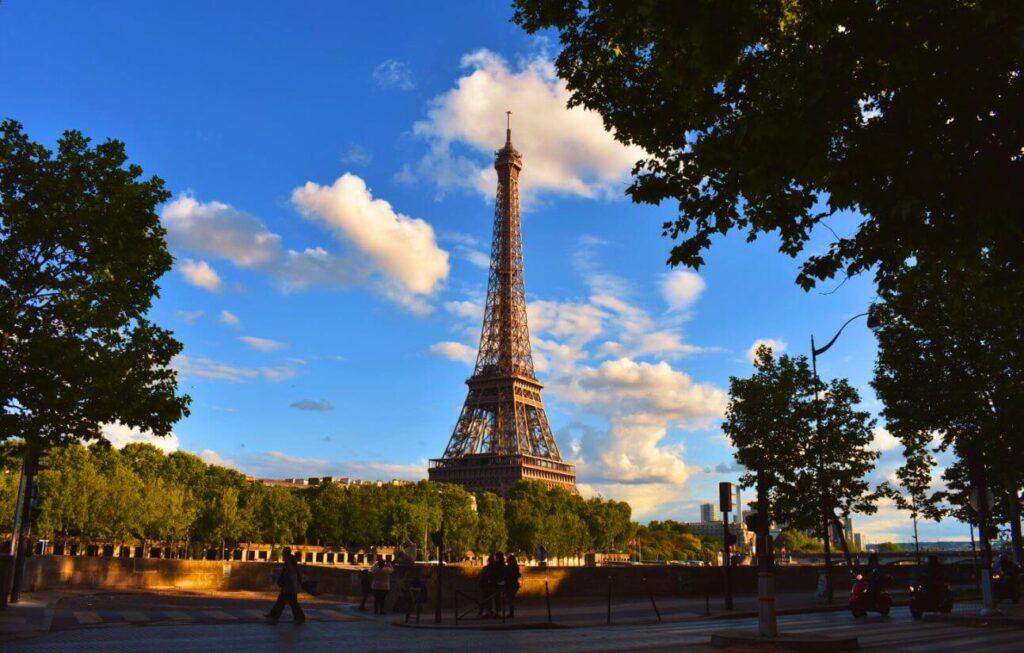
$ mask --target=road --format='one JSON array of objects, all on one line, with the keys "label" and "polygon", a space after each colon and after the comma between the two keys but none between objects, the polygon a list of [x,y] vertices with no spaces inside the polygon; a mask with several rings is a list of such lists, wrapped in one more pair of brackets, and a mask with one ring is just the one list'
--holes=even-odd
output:
[{"label": "road", "polygon": [[[5,653],[181,653],[219,651],[258,653],[292,650],[311,653],[348,651],[406,653],[410,651],[558,651],[562,653],[586,653],[638,651],[708,651],[710,633],[723,630],[756,628],[756,619],[692,620],[654,625],[632,625],[543,630],[512,630],[496,631],[417,629],[393,626],[390,618],[377,620],[348,606],[311,607],[311,622],[300,626],[284,620],[277,624],[260,623],[252,610],[229,607],[186,612],[121,609],[119,614],[80,610],[85,615],[54,614],[54,630],[33,638],[3,643]],[[862,650],[896,652],[1020,652],[1024,630],[1016,627],[962,624],[929,621],[913,622],[905,608],[896,608],[890,618],[873,617],[857,622],[847,613],[819,613],[779,617],[780,632],[790,633],[818,631],[836,636],[852,634],[859,637]]]}]

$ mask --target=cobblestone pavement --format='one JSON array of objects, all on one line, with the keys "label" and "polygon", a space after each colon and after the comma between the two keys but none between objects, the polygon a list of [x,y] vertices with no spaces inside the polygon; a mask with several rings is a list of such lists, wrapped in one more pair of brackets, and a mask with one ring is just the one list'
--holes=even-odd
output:
[{"label": "cobblestone pavement", "polygon": [[[332,609],[341,616],[300,625],[285,621],[276,624],[248,623],[248,618],[226,619],[221,615],[209,615],[212,626],[198,622],[177,624],[172,618],[141,622],[124,619],[110,625],[52,632],[2,645],[5,653],[121,653],[179,653],[219,651],[241,651],[255,653],[291,650],[313,653],[357,650],[362,652],[455,651],[558,651],[562,653],[587,653],[637,651],[706,651],[711,632],[756,628],[756,619],[696,620],[662,624],[542,630],[470,631],[404,628],[393,625],[390,619],[375,619],[348,607]],[[874,617],[856,621],[847,613],[820,613],[780,617],[779,624],[782,633],[817,632],[835,636],[858,636],[862,649],[900,653],[972,651],[997,653],[1021,651],[1024,629],[1004,626],[913,621],[905,608],[896,608],[890,618]]]}]

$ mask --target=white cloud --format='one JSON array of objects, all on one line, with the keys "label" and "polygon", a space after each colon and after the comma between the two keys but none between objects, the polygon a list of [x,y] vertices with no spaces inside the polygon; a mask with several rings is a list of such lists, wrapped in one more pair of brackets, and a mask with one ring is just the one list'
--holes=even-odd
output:
[{"label": "white cloud", "polygon": [[873,439],[870,448],[880,452],[889,451],[901,446],[901,442],[885,428],[875,428],[873,431]]},{"label": "white cloud", "polygon": [[482,322],[484,314],[484,307],[482,303],[470,301],[449,301],[444,303],[445,309],[454,315],[471,320],[478,323]]},{"label": "white cloud", "polygon": [[669,273],[662,275],[661,288],[662,295],[671,310],[684,310],[690,307],[700,296],[706,288],[706,283],[700,275],[687,270],[676,270]]},{"label": "white cloud", "polygon": [[222,280],[215,270],[206,261],[188,259],[184,259],[179,266],[179,270],[185,278],[187,282],[193,285],[204,288],[212,292],[221,292],[223,285]]},{"label": "white cloud", "polygon": [[182,310],[177,310],[175,313],[177,317],[187,324],[194,324],[205,312],[201,310],[188,311]]},{"label": "white cloud", "polygon": [[271,381],[280,381],[293,378],[298,375],[297,362],[288,365],[276,367],[265,367],[257,369],[240,367],[218,361],[205,357],[194,357],[183,354],[179,354],[171,360],[170,366],[182,375],[217,381],[243,382],[259,378]]},{"label": "white cloud", "polygon": [[769,338],[760,338],[754,341],[746,353],[747,358],[750,362],[754,362],[756,353],[758,348],[763,345],[771,349],[774,355],[777,356],[783,353],[787,350],[787,343],[779,339]]},{"label": "white cloud", "polygon": [[458,251],[460,255],[473,265],[479,268],[486,269],[490,268],[490,258],[488,254],[479,250],[476,250],[468,248],[460,247]]},{"label": "white cloud", "polygon": [[476,361],[477,350],[474,348],[462,343],[451,341],[437,342],[430,346],[431,352],[449,359],[455,361],[472,364]]},{"label": "white cloud", "polygon": [[577,107],[568,109],[569,92],[549,60],[539,57],[523,62],[514,70],[495,52],[483,49],[462,57],[461,66],[467,70],[451,90],[432,99],[425,119],[414,124],[414,133],[428,141],[431,151],[419,164],[419,174],[433,179],[440,189],[467,187],[475,189],[488,199],[494,195],[496,177],[492,165],[493,153],[505,140],[505,111],[512,110],[513,144],[523,153],[525,170],[520,182],[525,203],[538,193],[550,191],[588,197],[620,195],[634,163],[645,155],[641,149],[618,142],[605,128],[599,114]]},{"label": "white cloud", "polygon": [[328,187],[309,182],[293,191],[291,200],[306,217],[316,220],[328,228],[339,238],[352,243],[369,256],[389,280],[387,292],[395,298],[412,306],[418,301],[417,295],[430,295],[447,278],[449,271],[449,257],[447,252],[438,247],[433,227],[423,220],[396,213],[387,201],[374,198],[361,177],[346,173]]},{"label": "white cloud", "polygon": [[288,347],[287,343],[282,342],[270,339],[262,338],[251,336],[242,336],[238,339],[255,350],[266,352],[280,350]]},{"label": "white cloud", "polygon": [[130,443],[149,443],[159,448],[167,454],[178,450],[180,445],[177,435],[172,432],[164,437],[156,436],[149,432],[142,431],[136,428],[130,427],[119,422],[114,422],[101,425],[101,431],[104,438],[114,447],[119,449]]},{"label": "white cloud", "polygon": [[318,247],[298,251],[284,249],[280,236],[270,231],[256,218],[229,205],[215,201],[203,203],[188,195],[178,198],[166,205],[161,212],[162,220],[168,231],[168,239],[172,247],[210,257],[229,261],[240,268],[257,270],[268,275],[283,292],[302,290],[312,286],[332,288],[347,287],[365,283],[369,274],[357,261],[337,257]]},{"label": "white cloud", "polygon": [[409,64],[405,62],[388,59],[375,67],[372,77],[375,82],[380,86],[384,88],[395,88],[405,91],[413,90],[415,87],[411,68]]},{"label": "white cloud", "polygon": [[219,321],[222,324],[229,326],[241,326],[242,322],[238,316],[225,309],[220,312]]},{"label": "white cloud", "polygon": [[236,460],[225,458],[215,451],[211,449],[205,449],[197,454],[199,458],[209,465],[213,465],[236,469],[237,467]]}]

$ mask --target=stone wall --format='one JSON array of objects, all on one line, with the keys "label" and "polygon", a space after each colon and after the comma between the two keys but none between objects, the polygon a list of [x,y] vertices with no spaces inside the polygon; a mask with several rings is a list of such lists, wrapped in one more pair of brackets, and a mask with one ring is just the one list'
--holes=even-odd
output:
[{"label": "stone wall", "polygon": [[[93,556],[31,556],[28,561],[23,588],[27,591],[63,589],[155,589],[159,588],[270,591],[276,590],[271,573],[280,563],[99,557]],[[613,596],[680,595],[720,595],[723,582],[723,569],[719,567],[694,568],[675,566],[611,566],[607,567],[523,567],[522,597],[544,597],[546,583],[552,598],[607,596],[610,584]],[[352,598],[359,594],[359,569],[331,566],[301,565],[304,580],[317,580],[321,593]],[[814,591],[821,567],[789,566],[776,569],[776,591]],[[449,566],[444,568],[445,592],[450,598],[454,589],[471,597],[479,594],[479,575],[482,568],[477,566]],[[733,591],[737,593],[756,593],[756,568],[736,567],[731,570]],[[426,578],[433,594],[437,567],[424,565],[400,565],[396,577],[405,582],[416,573]],[[947,566],[947,577],[951,583],[971,583],[973,570],[967,565]],[[892,574],[896,587],[907,586],[914,566],[893,566],[886,571]],[[834,572],[837,590],[844,591],[850,587],[849,575],[837,568]]]}]

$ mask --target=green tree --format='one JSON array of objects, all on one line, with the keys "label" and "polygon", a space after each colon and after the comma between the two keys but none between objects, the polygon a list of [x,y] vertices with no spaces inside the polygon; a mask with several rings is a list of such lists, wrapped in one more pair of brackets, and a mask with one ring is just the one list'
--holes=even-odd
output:
[{"label": "green tree", "polygon": [[755,484],[757,468],[763,469],[769,484],[769,511],[773,520],[799,530],[817,530],[824,541],[833,527],[838,531],[849,564],[849,548],[842,534],[841,519],[855,512],[870,514],[876,511],[877,494],[870,492],[866,478],[879,454],[870,449],[874,422],[866,411],[855,410],[860,401],[859,393],[843,378],[824,385],[812,375],[805,357],[780,356],[776,361],[768,347],[760,347],[756,353],[754,374],[748,379],[731,378],[728,405],[723,429],[737,449],[736,459],[747,468],[740,481],[746,488]]},{"label": "green tree", "polygon": [[699,267],[713,236],[740,229],[751,239],[769,231],[778,234],[781,250],[793,257],[802,251],[817,225],[857,210],[865,217],[824,251],[808,258],[797,281],[806,288],[832,276],[876,269],[880,278],[893,274],[906,260],[941,261],[951,269],[960,256],[987,250],[1022,272],[1024,235],[1018,209],[1024,202],[1022,147],[1024,143],[1024,87],[1019,82],[1024,7],[1019,3],[980,3],[969,0],[917,3],[881,3],[871,0],[825,3],[804,1],[727,3],[701,0],[516,0],[515,20],[531,33],[554,27],[563,47],[554,65],[571,92],[570,103],[597,111],[619,140],[642,147],[648,154],[635,167],[635,181],[628,191],[635,202],[678,205],[678,216],[664,225],[664,234],[684,240],[673,248],[670,263]]},{"label": "green tree", "polygon": [[959,481],[960,489],[946,494],[954,511],[976,523],[977,519],[967,504],[969,496],[965,460],[972,450],[979,457],[988,477],[985,482],[997,495],[994,522],[1010,522],[1019,548],[1020,507],[1015,498],[1024,482],[1024,469],[1010,453],[1024,449],[1024,437],[1018,425],[1024,420],[1024,361],[1020,355],[1020,335],[1024,330],[1024,317],[1018,307],[1024,304],[1024,279],[988,254],[963,260],[955,271],[921,263],[905,266],[898,280],[879,285],[879,302],[874,306],[883,323],[877,331],[879,352],[872,384],[884,407],[882,413],[892,433],[910,448],[924,432],[939,437],[939,450],[952,450],[959,460],[945,471],[946,482]]},{"label": "green tree", "polygon": [[626,545],[627,540],[631,538],[636,527],[631,520],[631,508],[628,503],[596,497],[586,501],[585,519],[595,548],[602,551],[614,551],[623,549]]},{"label": "green tree", "polygon": [[903,436],[904,448],[904,464],[896,470],[897,488],[886,482],[879,487],[880,494],[890,497],[899,509],[908,511],[912,517],[915,549],[918,559],[921,552],[918,534],[918,522],[919,518],[941,521],[942,511],[938,504],[944,494],[940,492],[929,494],[932,483],[932,472],[936,462],[929,450],[931,434],[923,433],[914,434],[908,433]]},{"label": "green tree", "polygon": [[823,551],[823,545],[822,541],[812,538],[805,534],[799,531],[791,529],[784,529],[780,534],[774,546],[784,549],[790,553],[816,553]]},{"label": "green tree", "polygon": [[506,549],[508,541],[508,529],[505,518],[506,509],[504,499],[500,496],[490,492],[480,492],[477,496],[478,525],[473,549],[479,555],[483,555]]},{"label": "green tree", "polygon": [[116,421],[163,436],[187,411],[189,397],[177,395],[177,376],[168,364],[183,346],[168,332],[146,319],[160,279],[173,265],[155,207],[170,197],[159,178],[141,180],[142,168],[128,163],[123,144],[112,140],[93,147],[81,133],[69,130],[59,140],[56,154],[29,139],[15,120],[0,121],[0,406],[0,439],[19,437],[25,442],[24,474],[29,485],[33,480],[40,452],[53,444],[101,438],[101,424]]},{"label": "green tree", "polygon": [[895,543],[891,542],[884,542],[876,546],[878,552],[887,553],[902,552],[903,550],[901,546]]}]

